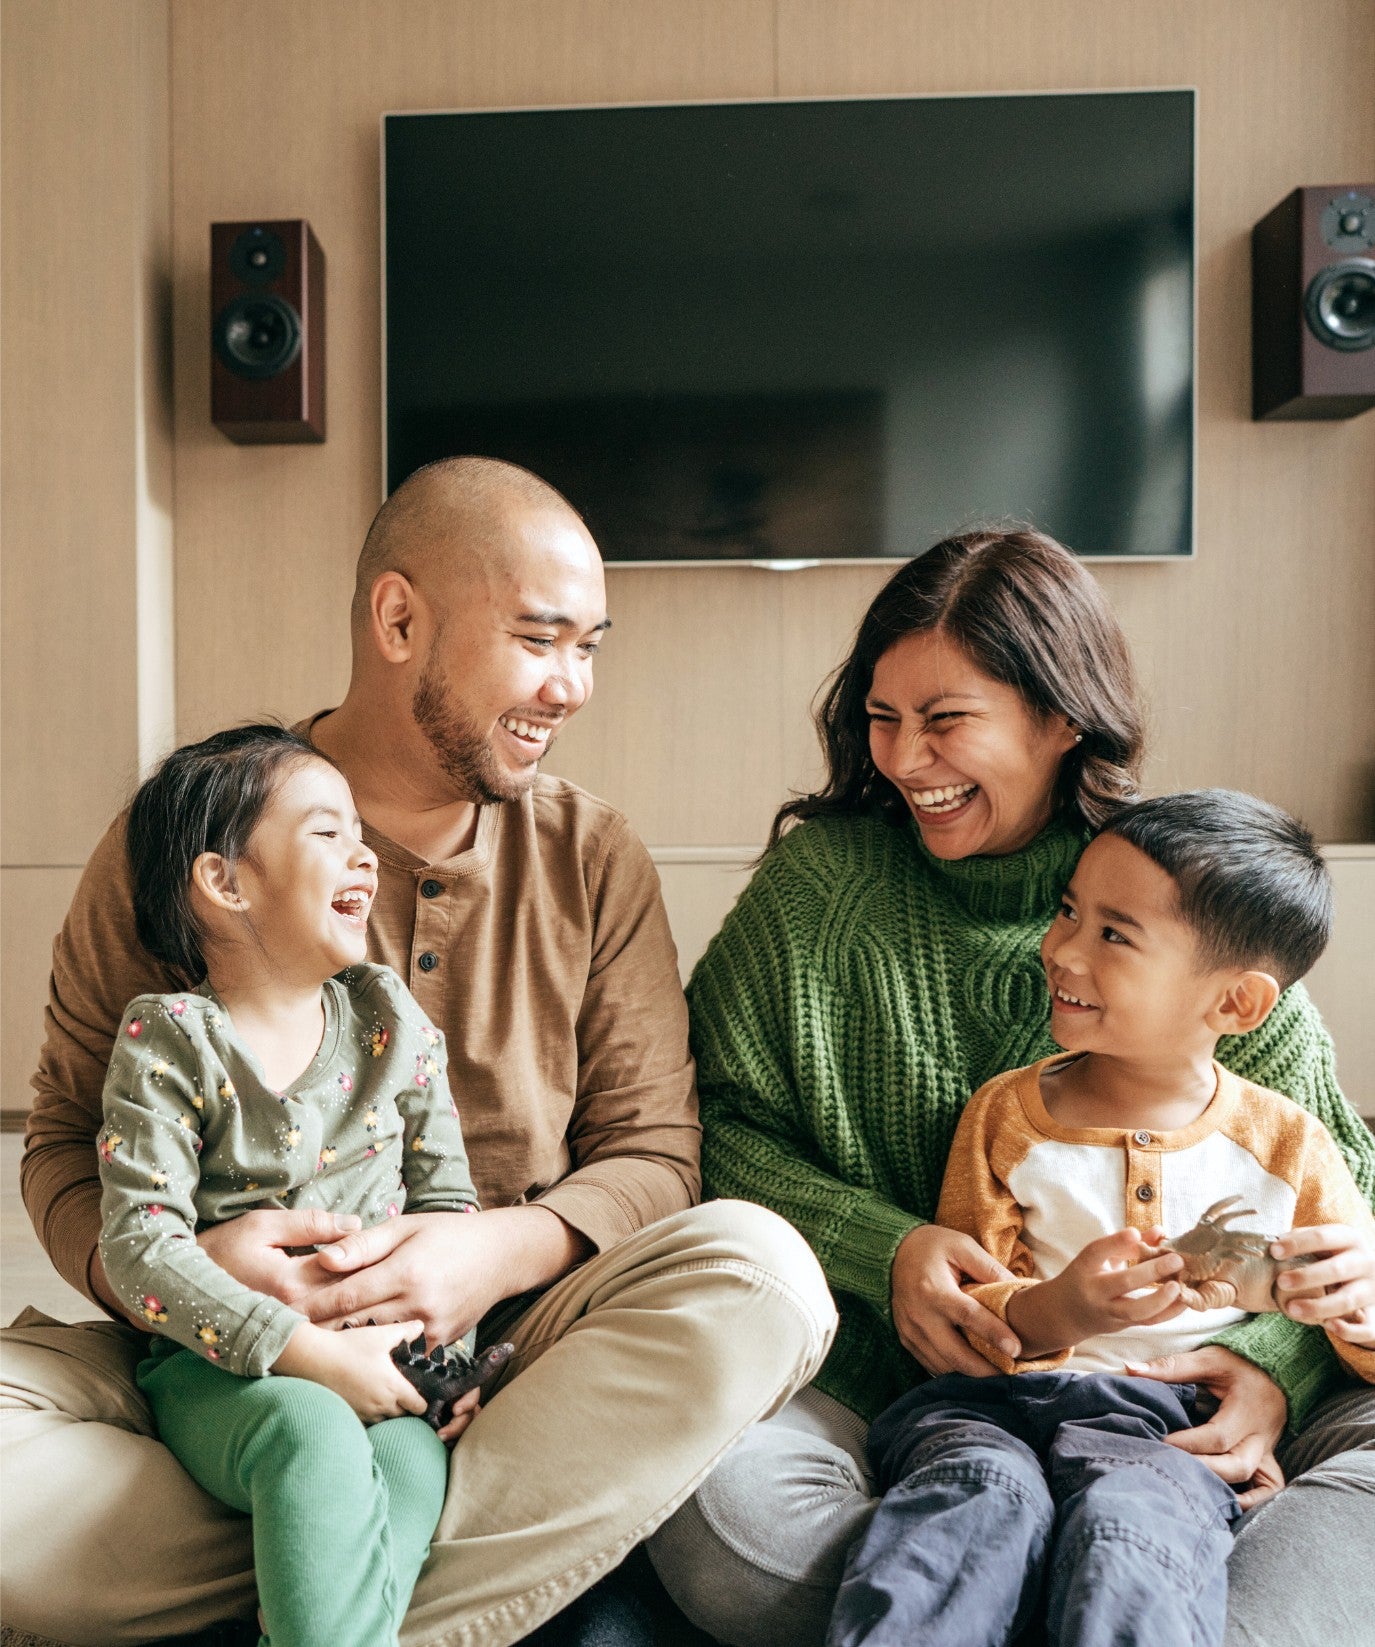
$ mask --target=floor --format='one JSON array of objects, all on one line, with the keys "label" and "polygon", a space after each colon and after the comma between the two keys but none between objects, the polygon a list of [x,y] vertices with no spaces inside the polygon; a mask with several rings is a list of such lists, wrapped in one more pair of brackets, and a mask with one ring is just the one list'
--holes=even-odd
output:
[{"label": "floor", "polygon": [[58,1275],[38,1243],[24,1208],[19,1189],[19,1164],[22,1151],[22,1135],[14,1131],[0,1133],[0,1321],[8,1325],[24,1306],[31,1304],[56,1319],[67,1321],[96,1318],[100,1312]]}]

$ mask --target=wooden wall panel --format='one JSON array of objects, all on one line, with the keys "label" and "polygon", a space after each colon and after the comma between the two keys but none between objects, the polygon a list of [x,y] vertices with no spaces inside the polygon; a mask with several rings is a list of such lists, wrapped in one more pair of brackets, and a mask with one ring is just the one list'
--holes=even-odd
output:
[{"label": "wooden wall panel", "polygon": [[[356,555],[380,496],[379,117],[384,111],[418,108],[768,95],[773,86],[773,10],[769,0],[591,0],[570,4],[406,0],[381,7],[358,0],[300,0],[289,7],[267,1],[182,0],[173,15],[178,581],[181,729],[186,736],[261,710],[294,715],[337,699],[348,677],[346,604]],[[210,425],[208,415],[208,242],[210,221],[256,216],[309,217],[327,259],[329,440],[319,448],[235,448]]]},{"label": "wooden wall panel", "polygon": [[139,217],[140,179],[137,154],[140,114],[134,18],[128,7],[91,6],[77,0],[6,0],[3,10],[3,313],[5,376],[0,451],[0,530],[3,534],[3,730],[6,766],[3,806],[4,862],[14,864],[80,863],[95,841],[114,797],[136,771],[134,527],[134,332],[139,274],[132,243]]},{"label": "wooden wall panel", "polygon": [[26,1109],[47,991],[50,946],[85,857],[149,760],[167,748],[173,733],[172,492],[168,0],[92,5],[89,0],[5,0],[3,11],[3,293],[4,377],[0,518],[3,541],[3,940],[0,963],[4,1031],[0,1070],[0,1109]]},{"label": "wooden wall panel", "polygon": [[1338,424],[1256,425],[1249,418],[1249,233],[1252,223],[1298,183],[1353,181],[1375,174],[1375,11],[1366,0],[1322,0],[1298,8],[1284,0],[1244,0],[1225,6],[1158,0],[1130,7],[1096,5],[1090,0],[974,0],[956,9],[899,0],[779,0],[779,95],[851,94],[1189,85],[1198,88],[1198,461],[1197,560],[1190,566],[1102,566],[1095,569],[1128,629],[1151,699],[1154,740],[1149,782],[1159,789],[1218,783],[1255,790],[1303,815],[1324,839],[1363,839],[1375,832],[1375,416]]},{"label": "wooden wall panel", "polygon": [[[1249,225],[1295,183],[1368,176],[1375,167],[1375,13],[1365,0],[1247,0],[1227,6],[1153,0],[1128,8],[1081,0],[748,0],[521,0],[272,3],[183,0],[173,11],[180,729],[188,734],[260,709],[294,714],[338,697],[347,676],[345,606],[354,555],[379,494],[378,117],[384,109],[667,99],[1190,84],[1200,95],[1200,393],[1198,561],[1193,566],[1104,566],[1100,573],[1130,632],[1153,697],[1156,787],[1216,781],[1255,788],[1300,810],[1326,839],[1357,839],[1375,830],[1375,646],[1375,414],[1344,425],[1253,426],[1248,420]],[[799,572],[613,570],[608,581],[617,627],[602,656],[597,700],[565,735],[551,764],[624,807],[652,843],[758,841],[780,797],[816,772],[807,706],[883,574],[870,567]],[[207,423],[207,238],[213,217],[308,215],[329,257],[330,440],[321,449],[235,449]]]},{"label": "wooden wall panel", "polygon": [[54,934],[58,932],[81,873],[79,868],[7,868],[0,869],[0,898],[4,907],[4,965],[0,972],[0,1016],[5,1028],[0,1040],[0,1112],[27,1111],[31,1100],[30,1078],[36,1070],[41,1041]]},{"label": "wooden wall panel", "polygon": [[1375,1125],[1375,1014],[1371,1011],[1375,988],[1375,845],[1330,846],[1326,852],[1333,881],[1335,910],[1334,928],[1331,942],[1306,982],[1333,1038],[1337,1053],[1338,1078],[1349,1101]]}]

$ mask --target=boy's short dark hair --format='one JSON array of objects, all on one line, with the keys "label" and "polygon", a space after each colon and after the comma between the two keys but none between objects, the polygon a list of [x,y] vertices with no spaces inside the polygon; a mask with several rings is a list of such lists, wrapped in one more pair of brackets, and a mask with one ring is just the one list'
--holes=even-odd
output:
[{"label": "boy's short dark hair", "polygon": [[1222,788],[1169,795],[1133,804],[1112,817],[1100,832],[1122,837],[1168,873],[1177,885],[1179,914],[1197,937],[1205,967],[1239,966],[1272,972],[1283,990],[1310,970],[1328,943],[1332,920],[1332,891],[1329,871],[1306,827],[1286,812],[1253,796]]},{"label": "boy's short dark hair", "polygon": [[130,807],[126,828],[126,846],[133,879],[134,909],[139,940],[153,956],[194,984],[205,977],[201,927],[195,915],[190,891],[192,866],[203,852],[219,853],[232,863],[240,859],[286,768],[309,758],[333,764],[301,736],[276,724],[252,724],[230,729],[172,752],[139,788]]}]

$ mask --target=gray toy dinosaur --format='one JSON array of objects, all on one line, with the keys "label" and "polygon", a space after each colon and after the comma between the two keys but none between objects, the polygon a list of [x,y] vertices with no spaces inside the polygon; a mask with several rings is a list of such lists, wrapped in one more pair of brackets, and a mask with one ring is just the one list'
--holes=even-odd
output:
[{"label": "gray toy dinosaur", "polygon": [[447,1350],[442,1344],[429,1351],[423,1332],[417,1339],[394,1347],[390,1355],[398,1368],[428,1402],[425,1421],[437,1430],[444,1424],[456,1399],[494,1376],[509,1360],[515,1348],[511,1343],[496,1344],[475,1357],[458,1344]]}]

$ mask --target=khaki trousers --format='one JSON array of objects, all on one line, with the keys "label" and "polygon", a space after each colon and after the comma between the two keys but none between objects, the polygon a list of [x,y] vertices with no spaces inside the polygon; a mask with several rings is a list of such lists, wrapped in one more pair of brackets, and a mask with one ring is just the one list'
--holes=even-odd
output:
[{"label": "khaki trousers", "polygon": [[[586,1263],[498,1328],[517,1347],[503,1380],[452,1452],[446,1504],[402,1634],[403,1647],[498,1647],[521,1639],[609,1570],[683,1502],[748,1426],[774,1413],[817,1372],[834,1332],[836,1314],[818,1265],[803,1239],[776,1215],[749,1203],[715,1202],[660,1221]],[[110,1322],[63,1326],[23,1318],[3,1336],[4,1388],[0,1401],[0,1455],[5,1497],[2,1617],[7,1627],[90,1647],[150,1641],[254,1610],[248,1521],[204,1495],[156,1440],[133,1375],[141,1339]]]}]

